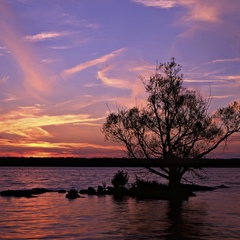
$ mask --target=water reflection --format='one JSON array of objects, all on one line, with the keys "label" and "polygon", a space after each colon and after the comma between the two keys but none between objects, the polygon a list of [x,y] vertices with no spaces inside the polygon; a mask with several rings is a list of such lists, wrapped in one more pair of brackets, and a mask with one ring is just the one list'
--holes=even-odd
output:
[{"label": "water reflection", "polygon": [[[115,199],[111,196],[91,196],[70,201],[63,195],[54,192],[44,194],[32,199],[0,197],[0,238],[7,239],[55,239],[59,238],[66,239],[129,239],[194,239],[198,240],[219,239],[240,239],[239,229],[239,222],[240,210],[239,206],[240,196],[239,185],[236,180],[239,175],[239,171],[235,171],[236,174],[229,174],[225,181],[234,183],[227,189],[222,189],[209,193],[199,193],[197,197],[188,199],[190,201],[178,202],[172,202],[160,200],[138,200],[131,198]],[[56,169],[32,169],[23,176],[24,169],[17,169],[13,171],[14,175],[19,175],[16,178],[7,171],[0,169],[4,174],[1,175],[3,184],[0,190],[11,187],[8,182],[25,182],[24,188],[31,188],[36,186],[54,189],[62,186],[68,189],[72,186],[88,186],[94,182],[95,186],[99,183],[99,179],[104,179],[105,174],[109,171],[99,170],[96,179],[92,182],[93,170],[84,170],[80,176],[86,176],[80,181],[79,174],[81,170],[61,169],[57,172]],[[43,179],[49,179],[47,186]],[[18,186],[23,189],[22,184]],[[84,174],[89,171],[91,174]],[[216,182],[220,182],[216,177]],[[65,185],[62,185],[64,180]]]},{"label": "water reflection", "polygon": [[80,239],[177,239],[207,239],[205,234],[204,225],[206,213],[205,214],[204,206],[192,204],[186,202],[175,204],[167,201],[155,200],[143,200],[139,201],[132,198],[126,198],[118,201],[111,196],[105,196],[99,197],[95,196],[69,201],[62,195],[55,193],[47,193],[33,199],[15,198],[0,198],[0,209],[1,215],[0,226],[0,230],[5,239],[11,238],[12,239],[51,239],[55,238]]},{"label": "water reflection", "polygon": [[205,217],[207,214],[204,205],[197,205],[186,202],[177,201],[179,202],[159,200],[142,200],[126,199],[124,200],[115,200],[114,217],[117,221],[116,228],[118,228],[119,232],[124,231],[124,235],[126,239],[130,239],[135,236],[138,239],[153,239],[157,238],[164,239],[206,239],[206,236],[210,234],[205,231]]},{"label": "water reflection", "polygon": [[169,201],[168,204],[167,217],[169,222],[169,226],[166,230],[167,234],[167,238],[165,239],[206,239],[206,234],[204,234],[204,224],[205,220],[204,218],[206,215],[206,211],[203,206],[198,207],[200,206],[193,205],[188,202],[182,202],[178,201],[178,202]]}]

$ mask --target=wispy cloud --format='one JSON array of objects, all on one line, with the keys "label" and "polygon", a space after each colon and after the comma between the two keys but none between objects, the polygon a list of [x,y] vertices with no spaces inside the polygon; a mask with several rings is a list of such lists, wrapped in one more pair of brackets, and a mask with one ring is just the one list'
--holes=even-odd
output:
[{"label": "wispy cloud", "polygon": [[217,2],[215,3],[207,1],[189,0],[191,1],[185,0],[184,0],[180,2],[182,6],[187,8],[188,10],[188,15],[183,18],[184,20],[189,21],[194,21],[213,22],[217,22],[220,20],[220,16],[222,12],[222,10],[219,6],[221,5]]},{"label": "wispy cloud", "polygon": [[9,76],[5,76],[1,78],[0,79],[0,84],[2,84],[6,83],[9,78]]},{"label": "wispy cloud", "polygon": [[166,8],[166,9],[180,6],[185,8],[188,10],[188,14],[182,18],[183,20],[188,21],[195,21],[214,22],[218,22],[220,21],[220,17],[223,13],[236,11],[238,3],[238,1],[231,1],[230,5],[228,0],[222,0],[221,3],[219,1],[197,0],[142,0],[132,0],[135,2],[143,5],[149,7]]},{"label": "wispy cloud", "polygon": [[211,98],[216,99],[225,99],[230,98],[233,96],[231,95],[212,95]]},{"label": "wispy cloud", "polygon": [[74,67],[64,70],[62,74],[63,77],[67,77],[77,73],[88,68],[99,64],[104,63],[112,58],[113,58],[118,55],[125,50],[125,48],[121,48],[121,49],[116,50],[110,53],[100,57],[93,60],[88,61],[77,65]]},{"label": "wispy cloud", "polygon": [[4,2],[0,1],[0,14],[5,17],[6,21],[0,21],[0,25],[1,31],[0,39],[12,53],[15,59],[23,74],[24,84],[25,88],[31,96],[40,100],[44,100],[42,96],[47,96],[51,90],[50,84],[48,80],[48,75],[49,73],[39,62],[36,54],[30,50],[30,49],[23,41],[19,41],[21,38],[21,34],[19,31],[20,27],[18,27],[18,22],[13,20],[15,20],[15,16],[13,11]]},{"label": "wispy cloud", "polygon": [[97,156],[99,152],[114,151],[117,149],[115,146],[99,144],[101,136],[97,135],[94,137],[94,141],[87,141],[92,138],[89,134],[90,129],[95,128],[100,131],[101,122],[106,118],[98,117],[94,118],[87,114],[72,114],[50,115],[46,113],[50,111],[47,106],[37,104],[33,106],[20,107],[17,109],[1,114],[0,121],[1,134],[0,143],[2,149],[0,155],[15,156],[39,156],[43,157],[54,156],[81,156],[82,153],[85,157],[90,148],[92,153],[92,154]]},{"label": "wispy cloud", "polygon": [[189,83],[207,83],[205,84],[214,83],[225,83],[227,82],[225,78],[225,80],[221,79],[185,79],[184,82]]},{"label": "wispy cloud", "polygon": [[62,59],[44,59],[40,61],[46,64],[51,64],[62,61]]},{"label": "wispy cloud", "polygon": [[240,75],[231,75],[224,77],[224,76],[221,78],[225,78],[229,80],[240,80]]},{"label": "wispy cloud", "polygon": [[108,76],[107,77],[107,73],[113,68],[110,66],[108,66],[101,69],[101,70],[97,72],[97,78],[101,80],[103,84],[110,87],[121,88],[129,88],[129,86],[128,82],[123,80],[119,78],[115,78]]},{"label": "wispy cloud", "polygon": [[133,0],[134,2],[142,4],[149,7],[167,8],[170,8],[174,7],[179,4],[180,1],[172,0]]},{"label": "wispy cloud", "polygon": [[34,156],[37,157],[55,157],[53,156],[60,157],[77,157],[81,156],[88,157],[100,157],[102,152],[103,158],[108,152],[112,156],[122,156],[122,151],[121,147],[113,145],[103,145],[85,142],[81,143],[73,142],[65,143],[67,142],[57,142],[37,141],[33,142],[24,140],[19,140],[15,141],[7,139],[0,139],[1,151],[0,156],[14,156],[21,157],[19,156],[30,157]]},{"label": "wispy cloud", "polygon": [[58,115],[53,116],[40,113],[42,109],[36,106],[32,107],[21,107],[20,109],[6,113],[7,114],[2,114],[1,119],[0,128],[1,126],[1,132],[7,133],[29,138],[30,139],[38,138],[41,136],[48,137],[52,136],[43,128],[49,126],[54,126],[52,125],[58,126],[68,124],[91,124],[102,119],[103,118],[92,118],[87,114],[80,114],[72,115],[74,114]]},{"label": "wispy cloud", "polygon": [[108,91],[105,95],[106,102],[110,104],[113,109],[118,105],[124,107],[128,107],[126,108],[132,107],[137,104],[144,104],[146,95],[144,87],[139,76],[141,74],[142,77],[149,77],[154,71],[154,66],[151,67],[151,65],[145,62],[141,62],[133,60],[124,61],[120,60],[101,68],[97,73],[98,80],[101,80],[101,84],[104,90],[107,86],[112,89],[115,87],[116,91]]},{"label": "wispy cloud", "polygon": [[218,63],[233,62],[240,62],[240,58],[232,58],[228,59],[217,59],[210,62],[211,63]]},{"label": "wispy cloud", "polygon": [[[48,47],[51,49],[60,50],[64,50],[72,48],[73,46],[66,45],[64,46],[54,46]],[[75,46],[74,45],[74,47],[75,47]]]},{"label": "wispy cloud", "polygon": [[6,53],[10,53],[10,52],[6,47],[0,46],[0,56],[4,56]]},{"label": "wispy cloud", "polygon": [[67,18],[64,22],[69,25],[73,26],[82,27],[93,29],[97,29],[100,28],[100,24],[98,23],[91,23],[86,20],[73,19],[73,18],[68,16],[68,20]]},{"label": "wispy cloud", "polygon": [[72,32],[65,31],[59,32],[49,31],[51,32],[43,32],[33,35],[29,35],[24,37],[24,41],[25,40],[33,42],[36,42],[41,41],[50,40],[63,37],[72,34]]},{"label": "wispy cloud", "polygon": [[19,98],[14,95],[10,94],[6,94],[5,98],[0,101],[5,102],[9,102],[19,100]]}]

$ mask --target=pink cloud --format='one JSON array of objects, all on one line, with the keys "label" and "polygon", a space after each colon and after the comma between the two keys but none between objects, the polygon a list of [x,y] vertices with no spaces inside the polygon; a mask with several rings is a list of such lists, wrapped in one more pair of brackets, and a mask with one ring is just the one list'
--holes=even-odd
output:
[{"label": "pink cloud", "polygon": [[30,47],[22,41],[21,42],[22,37],[21,32],[21,28],[18,24],[16,17],[9,7],[2,1],[0,3],[0,14],[5,17],[6,21],[1,21],[0,24],[1,31],[0,40],[6,45],[7,49],[11,51],[13,57],[20,68],[22,72],[23,76],[22,76],[25,88],[31,96],[40,100],[43,100],[43,97],[49,95],[51,92],[51,84],[49,81],[49,72],[45,69],[43,65],[41,65],[36,53],[32,51]]},{"label": "pink cloud", "polygon": [[135,2],[143,5],[148,7],[167,8],[179,7],[180,6],[188,9],[188,14],[183,19],[186,21],[199,21],[212,22],[216,22],[220,21],[220,18],[223,13],[236,11],[237,7],[239,7],[239,3],[237,0],[231,1],[231,5],[228,0],[224,0],[220,1],[216,0],[208,1],[210,0],[200,0],[202,1],[196,0],[132,0]]}]

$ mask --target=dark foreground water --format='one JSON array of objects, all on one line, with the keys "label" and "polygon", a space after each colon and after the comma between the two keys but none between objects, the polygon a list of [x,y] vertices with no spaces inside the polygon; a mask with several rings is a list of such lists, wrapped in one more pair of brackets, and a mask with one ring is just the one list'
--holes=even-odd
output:
[{"label": "dark foreground water", "polygon": [[[173,204],[167,201],[159,200],[139,200],[128,198],[121,200],[116,200],[111,196],[87,196],[83,198],[72,200],[65,199],[65,195],[54,192],[39,195],[35,198],[24,198],[0,197],[0,239],[130,239],[202,239],[206,240],[213,239],[240,239],[240,169],[206,169],[206,174],[210,177],[205,184],[213,186],[223,184],[229,187],[220,189],[214,191],[197,193],[197,197],[193,197],[181,204]],[[62,188],[68,190],[72,188],[81,189],[90,186],[96,187],[105,181],[109,186],[113,175],[118,169],[110,168],[37,168],[5,167],[0,169],[0,191],[10,189],[29,189],[37,187],[42,187],[54,190]],[[134,180],[135,175],[141,169],[129,169],[130,181]]]}]

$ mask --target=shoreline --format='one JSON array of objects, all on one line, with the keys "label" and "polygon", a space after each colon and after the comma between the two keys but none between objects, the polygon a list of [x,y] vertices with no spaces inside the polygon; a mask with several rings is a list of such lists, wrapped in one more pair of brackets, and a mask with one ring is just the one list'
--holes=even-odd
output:
[{"label": "shoreline", "polygon": [[190,160],[174,161],[168,162],[163,160],[155,159],[150,160],[144,159],[138,159],[116,158],[63,158],[39,158],[29,157],[31,158],[13,157],[0,157],[0,167],[11,166],[15,167],[19,166],[30,167],[167,167],[171,166],[178,167],[206,168],[240,168],[240,159],[212,159]]}]

